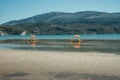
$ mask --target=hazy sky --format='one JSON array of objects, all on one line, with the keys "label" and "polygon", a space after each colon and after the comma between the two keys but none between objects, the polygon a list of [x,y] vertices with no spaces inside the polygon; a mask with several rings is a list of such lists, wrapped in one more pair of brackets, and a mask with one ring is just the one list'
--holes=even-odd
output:
[{"label": "hazy sky", "polygon": [[1,24],[8,21],[12,20],[16,20],[25,18],[30,17],[35,15],[49,12],[53,11],[66,12],[71,12],[88,11],[94,11],[111,12],[120,12],[120,0],[0,0],[0,24]]}]

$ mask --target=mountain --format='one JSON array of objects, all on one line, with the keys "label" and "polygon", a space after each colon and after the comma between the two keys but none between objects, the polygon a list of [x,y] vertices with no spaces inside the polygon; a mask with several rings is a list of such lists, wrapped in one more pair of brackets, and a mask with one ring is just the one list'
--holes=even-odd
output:
[{"label": "mountain", "polygon": [[11,21],[8,22],[1,25],[14,25],[24,23],[34,23],[38,22],[53,23],[75,23],[90,22],[120,22],[120,13],[109,13],[105,12],[89,11],[86,11],[82,12],[71,13],[55,12],[51,12],[43,14],[38,15],[24,19]]},{"label": "mountain", "polygon": [[19,20],[15,20],[7,22],[3,24],[1,24],[0,31],[2,27],[2,30],[11,34],[18,34],[24,31],[27,31],[28,33],[39,34],[113,34],[111,33],[117,34],[115,33],[119,34],[120,32],[120,13],[109,13],[105,12],[89,11],[84,11],[80,12],[73,13],[55,12],[51,12],[34,16],[24,19]]}]

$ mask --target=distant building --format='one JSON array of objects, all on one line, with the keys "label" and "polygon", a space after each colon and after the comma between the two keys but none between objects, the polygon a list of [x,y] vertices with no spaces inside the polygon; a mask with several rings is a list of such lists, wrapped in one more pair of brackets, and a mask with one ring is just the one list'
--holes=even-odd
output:
[{"label": "distant building", "polygon": [[0,31],[0,36],[8,35],[8,34],[2,31]]},{"label": "distant building", "polygon": [[27,31],[24,31],[20,34],[22,35],[26,35],[27,33]]}]

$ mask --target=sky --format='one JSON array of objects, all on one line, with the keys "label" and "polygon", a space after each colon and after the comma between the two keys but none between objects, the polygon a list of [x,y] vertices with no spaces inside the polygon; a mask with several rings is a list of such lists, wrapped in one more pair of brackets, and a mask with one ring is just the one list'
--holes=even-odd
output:
[{"label": "sky", "polygon": [[36,15],[45,13],[50,12],[69,12],[71,13],[83,11],[93,11],[108,12],[113,13],[120,12],[120,0],[0,0],[0,24],[13,20],[17,20],[26,18]]}]

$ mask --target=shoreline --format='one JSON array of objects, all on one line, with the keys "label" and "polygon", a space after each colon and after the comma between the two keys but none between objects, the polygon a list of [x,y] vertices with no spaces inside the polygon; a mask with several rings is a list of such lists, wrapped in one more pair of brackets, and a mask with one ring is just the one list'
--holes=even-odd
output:
[{"label": "shoreline", "polygon": [[[92,75],[100,76],[106,76],[111,78],[113,77],[117,78],[116,77],[120,79],[119,76],[120,78],[120,56],[118,55],[113,54],[109,53],[91,52],[69,52],[51,51],[41,51],[23,50],[0,50],[0,78],[4,78],[6,80],[17,80],[15,76],[14,75],[25,75],[16,77],[19,78],[22,80],[31,79],[31,78],[34,80],[43,79],[48,80],[50,79],[55,80],[59,80],[60,78],[57,79],[55,76],[65,78],[67,77],[65,76],[70,77],[66,79],[64,80],[70,80],[68,79],[70,78],[78,80],[80,79],[80,75],[82,75],[86,74],[91,75],[91,76],[88,77],[92,79]],[[72,77],[70,76],[74,76],[74,78]],[[83,79],[86,80],[88,79]],[[12,75],[13,74],[13,77]],[[7,76],[9,77],[6,77]]]}]

